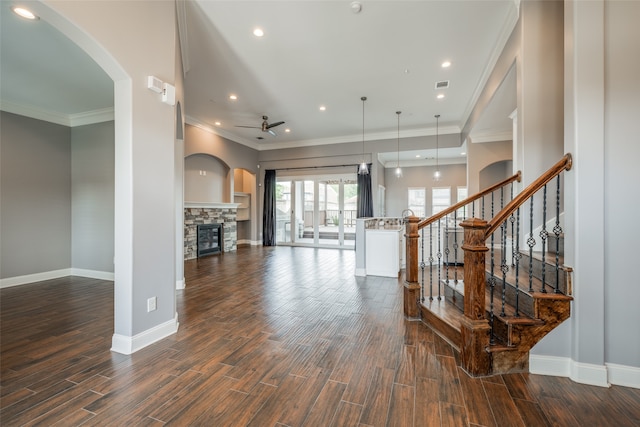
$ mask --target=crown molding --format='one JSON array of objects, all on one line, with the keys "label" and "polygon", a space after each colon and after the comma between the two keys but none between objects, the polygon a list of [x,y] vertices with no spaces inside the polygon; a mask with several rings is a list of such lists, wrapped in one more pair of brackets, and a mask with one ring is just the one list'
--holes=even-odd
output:
[{"label": "crown molding", "polygon": [[84,112],[70,115],[53,111],[41,109],[34,106],[16,103],[4,100],[0,100],[0,110],[12,113],[69,127],[73,127],[109,121],[114,121],[114,110],[112,107],[108,108]]},{"label": "crown molding", "polygon": [[[210,125],[192,116],[186,115],[184,121],[188,124],[225,138],[229,140],[249,147],[259,151],[306,147],[358,142],[362,142],[362,135],[358,134],[327,138],[307,140],[301,140],[281,142],[271,142],[260,144],[231,134],[222,129]],[[429,128],[411,129],[402,131],[402,138],[406,138],[430,136],[436,135],[436,128]],[[397,132],[391,131],[390,132],[370,133],[365,135],[365,141],[376,141],[397,138]],[[439,135],[454,134],[459,134],[462,130],[457,126],[453,125],[439,128]]]},{"label": "crown molding", "polygon": [[475,135],[469,135],[469,138],[472,143],[484,143],[502,141],[511,141],[513,138],[513,130],[503,130],[505,131],[492,132],[473,134]]}]

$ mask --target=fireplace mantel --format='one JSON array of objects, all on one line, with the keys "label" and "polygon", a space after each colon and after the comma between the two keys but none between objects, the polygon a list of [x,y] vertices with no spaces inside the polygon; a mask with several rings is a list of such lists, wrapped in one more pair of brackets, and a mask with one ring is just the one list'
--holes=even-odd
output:
[{"label": "fireplace mantel", "polygon": [[212,202],[196,202],[184,201],[184,208],[201,208],[218,209],[233,208],[237,209],[240,203],[234,203]]}]

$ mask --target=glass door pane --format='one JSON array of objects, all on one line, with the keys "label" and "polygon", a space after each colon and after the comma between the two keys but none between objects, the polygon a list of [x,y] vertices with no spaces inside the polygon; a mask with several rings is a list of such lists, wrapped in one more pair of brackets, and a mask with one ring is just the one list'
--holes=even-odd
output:
[{"label": "glass door pane", "polygon": [[284,243],[291,242],[291,228],[292,206],[292,202],[291,181],[277,181],[276,186],[276,243]]},{"label": "glass door pane", "polygon": [[313,244],[315,240],[316,228],[316,216],[314,210],[315,193],[314,188],[314,181],[310,180],[296,181],[296,198],[299,202],[296,205],[296,232],[295,241],[300,243]]}]

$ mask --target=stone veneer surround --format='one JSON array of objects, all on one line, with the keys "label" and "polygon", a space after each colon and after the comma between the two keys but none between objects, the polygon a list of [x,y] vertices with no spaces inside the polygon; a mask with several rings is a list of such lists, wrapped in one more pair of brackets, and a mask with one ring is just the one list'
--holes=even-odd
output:
[{"label": "stone veneer surround", "polygon": [[223,243],[222,252],[228,252],[237,250],[237,204],[233,203],[203,204],[198,205],[185,203],[184,216],[184,259],[187,260],[197,258],[197,224],[210,224],[217,223],[222,224],[223,236]]}]

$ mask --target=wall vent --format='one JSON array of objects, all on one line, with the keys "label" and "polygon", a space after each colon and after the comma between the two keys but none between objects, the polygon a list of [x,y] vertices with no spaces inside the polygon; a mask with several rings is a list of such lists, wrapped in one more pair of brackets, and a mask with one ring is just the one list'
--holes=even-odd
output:
[{"label": "wall vent", "polygon": [[440,89],[444,89],[449,88],[449,81],[447,80],[445,81],[439,81],[435,83],[435,88],[436,90]]}]

